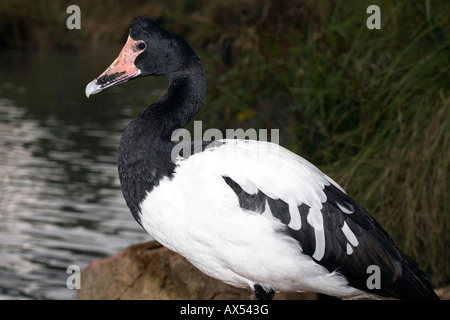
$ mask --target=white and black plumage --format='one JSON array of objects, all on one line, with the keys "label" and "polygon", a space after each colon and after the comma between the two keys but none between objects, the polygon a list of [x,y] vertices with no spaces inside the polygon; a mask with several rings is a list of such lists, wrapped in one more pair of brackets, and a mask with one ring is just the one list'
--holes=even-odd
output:
[{"label": "white and black plumage", "polygon": [[[119,56],[105,72],[86,87],[87,96],[111,86],[134,78],[152,75],[165,75],[169,80],[169,88],[160,99],[143,110],[126,128],[120,142],[118,158],[119,175],[125,200],[137,222],[152,236],[163,245],[181,254],[206,274],[237,287],[251,287],[258,299],[271,299],[275,291],[311,291],[341,297],[359,296],[367,293],[382,296],[406,299],[438,299],[430,280],[413,260],[399,250],[382,227],[335,182],[306,160],[282,147],[272,143],[244,140],[221,140],[207,147],[208,143],[203,143],[202,151],[189,155],[180,154],[174,161],[171,156],[176,143],[171,140],[172,132],[188,124],[201,106],[206,90],[204,70],[199,58],[187,42],[180,37],[156,25],[152,19],[135,18],[131,23],[129,38]],[[381,288],[368,289],[367,284],[367,268],[372,265],[378,266],[381,273]]]}]

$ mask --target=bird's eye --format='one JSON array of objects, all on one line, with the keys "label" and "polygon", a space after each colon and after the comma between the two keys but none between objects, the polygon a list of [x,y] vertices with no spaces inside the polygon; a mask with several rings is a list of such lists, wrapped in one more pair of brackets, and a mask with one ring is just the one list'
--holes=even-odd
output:
[{"label": "bird's eye", "polygon": [[139,50],[143,50],[147,47],[146,46],[145,42],[140,42],[137,46],[137,47]]}]

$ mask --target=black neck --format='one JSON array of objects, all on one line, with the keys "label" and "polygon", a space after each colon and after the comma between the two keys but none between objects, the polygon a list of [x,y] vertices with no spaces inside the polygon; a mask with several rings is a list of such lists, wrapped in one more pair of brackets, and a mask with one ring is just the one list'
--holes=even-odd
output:
[{"label": "black neck", "polygon": [[153,114],[163,121],[159,124],[162,130],[160,137],[169,141],[174,130],[185,127],[198,112],[202,104],[206,89],[206,80],[204,74],[203,68],[200,64],[196,69],[176,74],[169,75],[169,88],[156,104],[154,109],[151,105],[149,108],[154,110]]},{"label": "black neck", "polygon": [[145,197],[164,177],[171,177],[175,168],[171,155],[172,149],[175,144],[171,139],[173,131],[186,126],[200,109],[206,90],[206,81],[203,68],[199,60],[182,72],[175,72],[169,75],[169,88],[159,100],[142,111],[137,117],[132,120],[123,133],[119,147],[118,160],[119,175],[125,199],[135,219],[140,222],[139,213],[139,205]]}]

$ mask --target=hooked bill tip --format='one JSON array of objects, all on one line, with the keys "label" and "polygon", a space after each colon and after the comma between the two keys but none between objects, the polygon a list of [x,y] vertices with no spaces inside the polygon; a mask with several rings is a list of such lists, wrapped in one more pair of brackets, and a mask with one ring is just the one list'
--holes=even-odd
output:
[{"label": "hooked bill tip", "polygon": [[95,83],[95,80],[93,80],[86,86],[85,93],[88,99],[90,95],[95,94],[101,91],[102,91],[102,89],[99,85]]}]

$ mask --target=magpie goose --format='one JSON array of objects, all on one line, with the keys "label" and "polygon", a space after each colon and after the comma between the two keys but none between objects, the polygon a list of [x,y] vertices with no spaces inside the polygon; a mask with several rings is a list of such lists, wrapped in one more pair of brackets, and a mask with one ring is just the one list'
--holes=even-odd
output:
[{"label": "magpie goose", "polygon": [[119,83],[145,76],[167,76],[170,85],[159,100],[144,109],[128,124],[121,138],[118,154],[118,171],[124,198],[134,218],[155,239],[168,248],[179,253],[206,274],[237,287],[251,287],[257,299],[271,299],[276,291],[310,291],[340,297],[353,297],[371,295],[404,299],[438,299],[430,280],[417,263],[399,250],[384,229],[334,181],[305,159],[274,143],[233,139],[224,139],[211,144],[203,142],[201,150],[192,154],[180,153],[173,157],[173,151],[177,144],[171,137],[174,131],[187,125],[201,107],[206,89],[206,79],[201,61],[189,44],[179,36],[160,27],[151,19],[139,17],[132,20],[127,41],[118,57],[106,71],[86,86],[86,97]]}]

